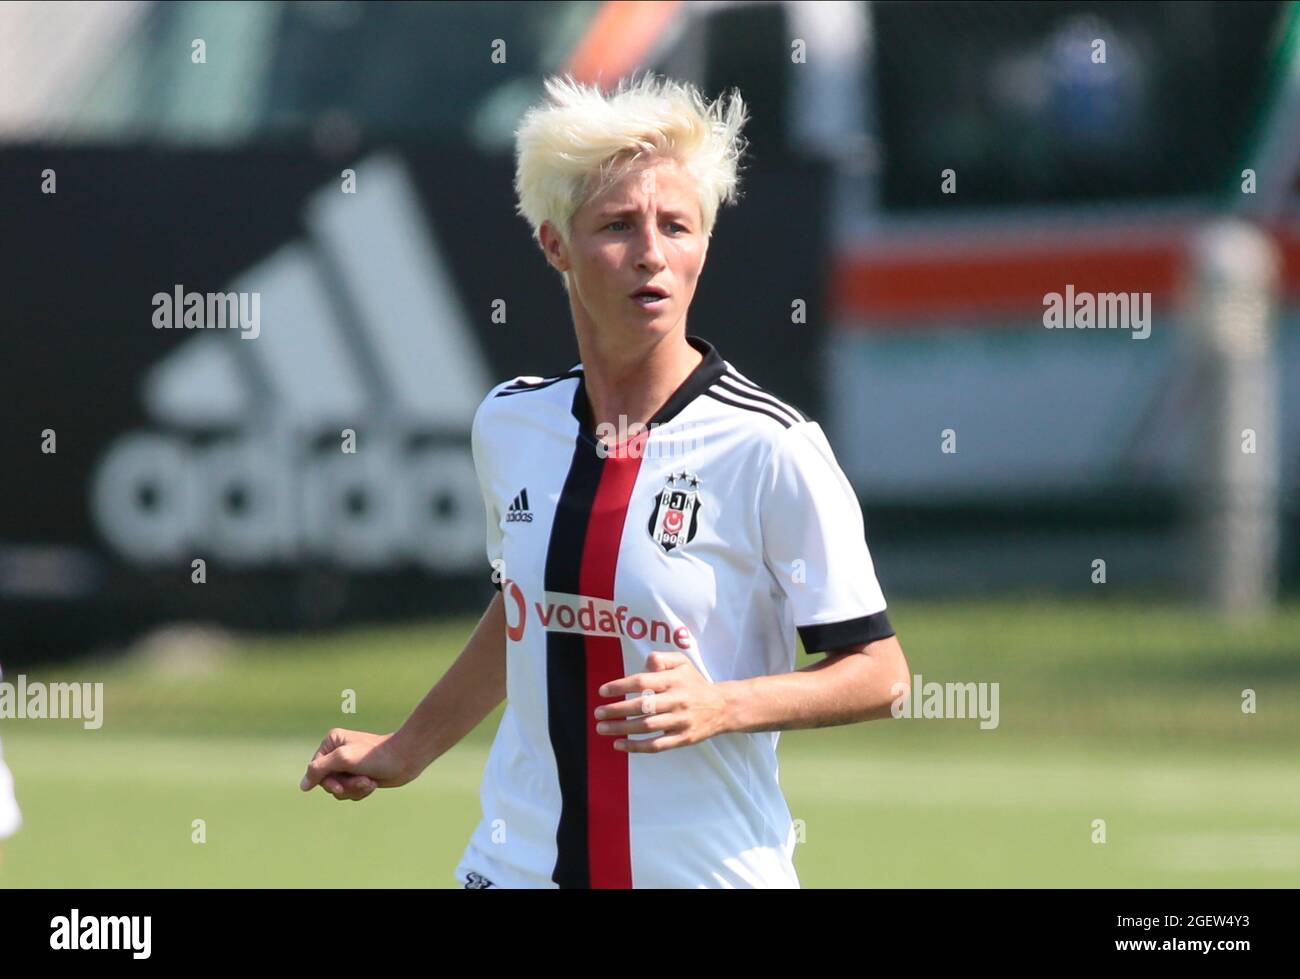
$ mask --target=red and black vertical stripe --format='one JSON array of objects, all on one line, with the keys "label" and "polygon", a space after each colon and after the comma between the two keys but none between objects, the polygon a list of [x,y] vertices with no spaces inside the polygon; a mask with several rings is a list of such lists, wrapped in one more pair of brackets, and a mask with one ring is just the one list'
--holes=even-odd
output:
[{"label": "red and black vertical stripe", "polygon": [[[548,730],[556,760],[561,794],[561,811],[557,834],[557,857],[552,879],[561,888],[620,888],[632,887],[628,773],[629,755],[612,747],[615,737],[596,734],[594,712],[598,705],[623,698],[600,698],[596,692],[603,684],[626,675],[620,638],[551,632],[547,634]],[[649,435],[644,432],[623,445],[625,451],[599,452],[583,377],[579,377],[572,408],[579,425],[573,456],[553,522],[545,570],[545,590],[612,601],[624,526]],[[703,360],[651,420],[652,425],[666,422],[706,389],[726,369],[721,357],[707,342],[688,336],[688,341],[705,355]]]}]

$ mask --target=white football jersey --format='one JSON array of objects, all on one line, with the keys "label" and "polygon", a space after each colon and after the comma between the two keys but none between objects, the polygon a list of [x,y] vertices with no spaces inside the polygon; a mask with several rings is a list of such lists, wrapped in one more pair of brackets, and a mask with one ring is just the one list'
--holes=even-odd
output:
[{"label": "white football jersey", "polygon": [[554,378],[521,377],[494,387],[475,413],[471,444],[487,512],[487,554],[504,597],[507,628],[507,705],[489,756],[481,793],[483,815],[455,872],[466,887],[799,887],[793,863],[795,829],[778,781],[777,732],[728,733],[658,753],[627,753],[613,748],[616,736],[596,733],[595,707],[621,699],[598,696],[602,684],[644,670],[651,651],[681,652],[713,683],[789,672],[794,669],[796,629],[809,652],[833,650],[893,635],[865,539],[861,508],[819,425],[740,375],[706,340],[689,336],[704,358],[639,435],[610,448],[596,438],[580,365]]}]

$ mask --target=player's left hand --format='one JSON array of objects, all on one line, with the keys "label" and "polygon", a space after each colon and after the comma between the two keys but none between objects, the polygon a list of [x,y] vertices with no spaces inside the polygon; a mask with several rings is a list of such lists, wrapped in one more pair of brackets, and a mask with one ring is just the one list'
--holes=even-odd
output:
[{"label": "player's left hand", "polygon": [[603,697],[622,697],[629,693],[640,693],[637,697],[599,706],[596,711],[597,733],[613,736],[662,731],[656,738],[636,739],[621,737],[614,742],[615,749],[635,753],[655,753],[699,742],[727,730],[727,702],[720,690],[703,676],[688,657],[678,652],[653,652],[646,658],[646,672],[634,674],[605,684],[598,692]]}]

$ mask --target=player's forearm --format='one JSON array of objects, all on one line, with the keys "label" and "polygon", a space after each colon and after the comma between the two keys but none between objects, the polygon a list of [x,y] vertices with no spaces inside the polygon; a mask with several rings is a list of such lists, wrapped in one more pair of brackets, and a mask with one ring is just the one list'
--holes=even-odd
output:
[{"label": "player's forearm", "polygon": [[503,604],[499,592],[491,602],[459,657],[431,689],[392,738],[396,748],[409,759],[416,775],[456,744],[494,710],[506,698],[506,642]]},{"label": "player's forearm", "polygon": [[796,672],[717,683],[727,701],[728,731],[748,732],[816,728],[890,717],[890,706],[902,691],[898,684],[910,685],[910,672],[898,638],[890,637],[863,646],[852,652],[828,654],[825,660]]}]

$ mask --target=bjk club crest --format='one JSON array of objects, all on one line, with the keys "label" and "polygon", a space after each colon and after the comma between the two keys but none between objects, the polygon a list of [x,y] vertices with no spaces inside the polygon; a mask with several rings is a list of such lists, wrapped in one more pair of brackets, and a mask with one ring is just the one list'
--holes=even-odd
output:
[{"label": "bjk club crest", "polygon": [[699,486],[701,481],[696,474],[686,471],[672,472],[666,477],[665,484],[658,493],[655,506],[650,518],[648,529],[653,540],[669,553],[694,538],[697,529],[699,502]]}]

